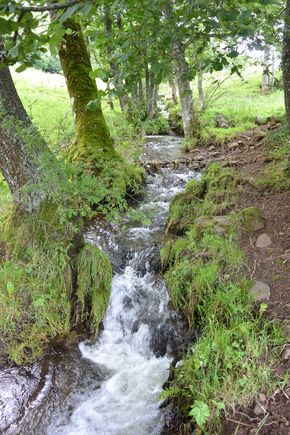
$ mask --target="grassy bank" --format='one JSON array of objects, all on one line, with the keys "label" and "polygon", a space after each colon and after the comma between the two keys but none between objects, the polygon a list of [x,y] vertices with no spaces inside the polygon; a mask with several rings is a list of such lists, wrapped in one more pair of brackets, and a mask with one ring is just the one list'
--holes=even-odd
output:
[{"label": "grassy bank", "polygon": [[247,405],[259,391],[267,392],[272,391],[281,381],[274,377],[271,368],[278,357],[280,346],[284,341],[277,322],[264,315],[268,304],[263,303],[255,305],[249,290],[253,284],[247,279],[247,261],[238,243],[242,233],[256,228],[262,218],[260,211],[254,208],[245,209],[235,213],[229,211],[237,200],[239,192],[243,184],[243,179],[236,170],[222,167],[213,163],[200,180],[189,182],[185,191],[177,196],[171,204],[167,227],[169,240],[162,250],[161,255],[165,279],[169,289],[174,307],[186,317],[190,327],[199,327],[202,336],[188,350],[184,356],[181,366],[176,369],[174,381],[169,389],[165,391],[164,397],[175,398],[189,428],[193,420],[200,429],[214,433],[219,433],[224,416],[228,415],[238,406]]}]

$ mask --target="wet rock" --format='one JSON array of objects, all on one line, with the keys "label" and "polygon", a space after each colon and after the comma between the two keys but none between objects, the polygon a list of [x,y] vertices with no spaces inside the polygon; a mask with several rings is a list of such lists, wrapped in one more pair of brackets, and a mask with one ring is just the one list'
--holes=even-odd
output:
[{"label": "wet rock", "polygon": [[261,281],[255,281],[255,282],[254,286],[250,289],[250,293],[253,297],[256,302],[257,302],[270,299],[270,288],[268,285]]},{"label": "wet rock", "polygon": [[265,219],[259,209],[255,207],[250,207],[243,209],[240,213],[241,218],[241,222],[243,226],[246,230],[250,232],[254,232],[263,229],[265,225]]},{"label": "wet rock", "polygon": [[218,114],[215,119],[215,126],[218,128],[226,128],[226,129],[230,127],[230,124],[223,114]]},{"label": "wet rock", "polygon": [[267,247],[271,246],[272,242],[271,239],[268,234],[264,233],[259,236],[256,243],[256,247],[263,249],[267,248]]}]

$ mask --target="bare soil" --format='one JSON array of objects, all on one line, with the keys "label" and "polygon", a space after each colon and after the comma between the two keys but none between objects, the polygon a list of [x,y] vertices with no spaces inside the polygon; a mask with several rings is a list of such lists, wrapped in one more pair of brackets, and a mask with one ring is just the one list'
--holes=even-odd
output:
[{"label": "bare soil", "polygon": [[[269,285],[271,290],[267,313],[271,316],[281,320],[286,330],[288,324],[288,343],[281,351],[281,358],[278,364],[273,369],[273,375],[283,378],[289,370],[290,364],[290,344],[289,340],[290,318],[290,191],[278,193],[267,192],[256,186],[255,179],[271,161],[269,154],[269,146],[262,140],[266,131],[277,128],[279,124],[274,120],[263,126],[258,127],[238,136],[222,148],[216,147],[220,152],[215,159],[231,166],[235,166],[245,177],[246,181],[239,195],[236,208],[237,210],[253,206],[260,209],[265,219],[265,227],[257,232],[243,235],[240,243],[248,258],[249,276],[252,280],[259,280]],[[249,435],[257,434],[262,435],[290,435],[290,382],[284,389],[275,391],[270,397],[261,394],[253,400],[249,407],[237,408],[233,415],[228,417],[222,433],[226,434]],[[265,232],[271,239],[271,245],[266,248],[260,248],[256,246],[257,238]],[[261,393],[264,388],[261,384]],[[212,149],[212,154],[216,151]]]}]

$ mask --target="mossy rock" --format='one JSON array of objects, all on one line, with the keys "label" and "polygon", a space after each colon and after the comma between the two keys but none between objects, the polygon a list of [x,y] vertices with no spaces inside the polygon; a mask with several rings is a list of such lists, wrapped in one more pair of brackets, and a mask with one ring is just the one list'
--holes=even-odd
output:
[{"label": "mossy rock", "polygon": [[169,216],[167,221],[166,232],[171,234],[180,235],[184,234],[190,225],[193,224],[196,217],[198,213],[198,209],[199,205],[205,194],[205,188],[203,182],[199,180],[192,180],[187,186],[185,191],[177,195],[173,200],[170,206],[169,212]]},{"label": "mossy rock", "polygon": [[225,215],[221,216],[214,216],[210,217],[206,216],[201,216],[195,219],[194,223],[194,227],[196,231],[198,237],[202,236],[204,233],[209,232],[214,234],[218,236],[224,236],[232,234],[237,233],[237,230],[234,226],[233,221],[229,215]]},{"label": "mossy rock", "polygon": [[265,226],[265,219],[262,214],[260,210],[256,207],[249,207],[240,211],[239,214],[240,221],[244,229],[249,232],[254,232],[263,229]]}]

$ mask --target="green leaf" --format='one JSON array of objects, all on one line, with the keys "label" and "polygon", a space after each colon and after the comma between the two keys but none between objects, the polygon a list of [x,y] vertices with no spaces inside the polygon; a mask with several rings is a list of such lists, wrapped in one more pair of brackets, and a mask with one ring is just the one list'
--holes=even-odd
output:
[{"label": "green leaf", "polygon": [[36,307],[41,307],[45,305],[45,298],[42,296],[39,297],[33,301],[33,305]]},{"label": "green leaf", "polygon": [[99,78],[105,81],[106,81],[107,77],[107,73],[103,70],[101,69],[98,69],[91,71],[89,74],[92,79]]},{"label": "green leaf", "polygon": [[13,283],[11,282],[7,282],[6,286],[7,290],[9,296],[13,296],[11,295],[15,292],[15,288]]},{"label": "green leaf", "polygon": [[16,72],[20,73],[27,69],[28,66],[25,64],[20,65],[18,68],[17,66]]},{"label": "green leaf", "polygon": [[13,22],[14,21],[3,19],[5,18],[0,17],[0,34],[9,34],[17,29],[18,26],[17,23]]},{"label": "green leaf", "polygon": [[206,403],[199,401],[195,401],[189,413],[190,416],[194,417],[194,418],[196,422],[199,427],[203,427],[210,415],[210,411],[208,406]]},{"label": "green leaf", "polygon": [[94,112],[99,108],[100,104],[99,100],[93,100],[89,102],[86,106],[87,110]]},{"label": "green leaf", "polygon": [[60,22],[62,23],[67,19],[71,17],[80,7],[80,4],[76,3],[78,4],[73,5],[66,9],[66,11],[62,14],[60,18]]}]

